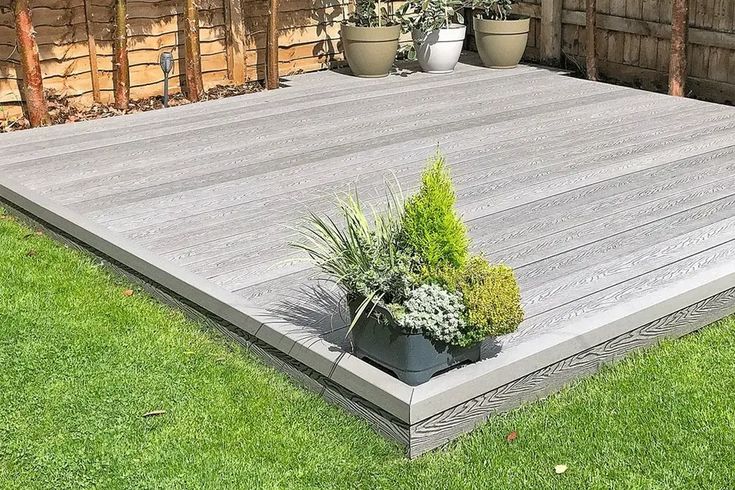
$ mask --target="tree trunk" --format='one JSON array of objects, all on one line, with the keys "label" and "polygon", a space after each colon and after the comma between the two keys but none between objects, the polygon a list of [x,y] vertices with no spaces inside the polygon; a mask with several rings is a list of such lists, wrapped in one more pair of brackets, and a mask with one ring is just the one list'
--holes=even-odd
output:
[{"label": "tree trunk", "polygon": [[117,109],[124,110],[128,108],[130,91],[129,72],[129,65],[127,43],[127,0],[115,0],[115,30],[113,51],[114,77],[114,104]]},{"label": "tree trunk", "polygon": [[689,0],[673,0],[672,5],[672,22],[669,83],[669,94],[675,96],[684,96],[687,74],[687,48],[688,34],[689,12]]},{"label": "tree trunk", "polygon": [[277,89],[279,86],[279,51],[278,41],[279,11],[278,0],[269,0],[269,13],[267,30],[266,53],[266,89]]},{"label": "tree trunk", "polygon": [[23,74],[23,90],[27,111],[28,119],[32,127],[42,126],[49,123],[48,107],[44,96],[43,79],[40,64],[39,52],[35,37],[35,31],[33,27],[29,0],[15,0],[14,5],[15,26],[17,42]]},{"label": "tree trunk", "polygon": [[201,69],[201,63],[199,33],[199,20],[198,9],[195,0],[184,0],[185,4],[184,21],[185,19],[185,73],[187,93],[187,98],[192,101],[200,100],[203,94],[203,85]]},{"label": "tree trunk", "polygon": [[587,78],[594,81],[598,79],[597,55],[596,50],[596,0],[586,0],[586,64]]}]

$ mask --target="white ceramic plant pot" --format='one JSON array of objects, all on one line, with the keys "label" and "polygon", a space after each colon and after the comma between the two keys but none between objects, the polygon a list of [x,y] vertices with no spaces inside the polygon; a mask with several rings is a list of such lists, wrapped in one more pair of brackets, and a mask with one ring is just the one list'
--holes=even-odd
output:
[{"label": "white ceramic plant pot", "polygon": [[423,71],[430,73],[449,73],[453,71],[457,63],[462,50],[466,29],[465,25],[453,24],[448,28],[441,29],[425,32],[414,30],[412,35],[418,61]]}]

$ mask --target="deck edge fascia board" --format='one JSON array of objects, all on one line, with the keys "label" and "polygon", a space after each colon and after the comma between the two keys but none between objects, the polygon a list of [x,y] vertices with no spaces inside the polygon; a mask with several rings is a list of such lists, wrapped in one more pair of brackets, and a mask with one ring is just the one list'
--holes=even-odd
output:
[{"label": "deck edge fascia board", "polygon": [[[57,204],[32,190],[7,178],[0,180],[0,197],[30,216],[54,227],[94,250],[137,272],[153,283],[158,284],[216,316],[238,327],[243,331],[328,378],[342,371],[335,368],[342,358],[349,355],[338,351],[320,339],[294,340],[275,328],[269,326],[270,316],[249,304],[242,298],[222,288],[207,280],[185,270],[113,232],[96,224],[65,206]],[[414,389],[364,362],[359,376],[341,376],[341,386],[407,423],[410,416],[410,403]]]},{"label": "deck edge fascia board", "polygon": [[500,353],[497,357],[444,374],[414,389],[409,423],[414,424],[457,406],[457,400],[469,400],[513,382],[536,371],[560,362],[586,349],[603,344],[671,314],[680,311],[732,288],[735,283],[735,262],[707,270],[642,297],[591,316],[570,322],[562,329],[526,342],[511,352]]},{"label": "deck edge fascia board", "polygon": [[728,289],[640,326],[599,344],[580,350],[573,355],[535,371],[436,414],[419,422],[410,424],[408,456],[413,458],[449,442],[463,434],[469,432],[495,414],[506,412],[548,396],[581,379],[595,374],[602,366],[616,362],[633,351],[654,346],[665,338],[677,338],[694,332],[735,312],[735,287],[731,284]]}]

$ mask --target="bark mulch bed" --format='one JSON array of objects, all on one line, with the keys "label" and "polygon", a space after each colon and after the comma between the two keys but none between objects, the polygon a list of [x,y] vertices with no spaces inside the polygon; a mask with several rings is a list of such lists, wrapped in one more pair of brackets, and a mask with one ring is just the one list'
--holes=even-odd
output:
[{"label": "bark mulch bed", "polygon": [[[163,96],[158,96],[134,100],[130,102],[126,110],[120,110],[108,105],[96,103],[89,107],[81,107],[71,102],[67,97],[61,96],[49,89],[46,94],[51,122],[52,125],[73,123],[79,121],[98,119],[159,109],[163,108]],[[258,92],[262,90],[262,85],[258,82],[250,82],[243,85],[218,85],[206,91],[201,101],[212,100]],[[0,120],[0,133],[21,130],[30,128],[29,122],[24,116],[13,119]],[[193,103],[185,98],[182,93],[170,94],[169,101],[170,107]]]}]

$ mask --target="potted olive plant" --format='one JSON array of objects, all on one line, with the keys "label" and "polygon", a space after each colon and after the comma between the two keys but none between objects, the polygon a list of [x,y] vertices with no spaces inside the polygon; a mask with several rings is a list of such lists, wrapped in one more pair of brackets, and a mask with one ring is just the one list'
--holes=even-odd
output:
[{"label": "potted olive plant", "polygon": [[464,6],[462,0],[413,0],[405,3],[397,10],[396,17],[412,35],[416,57],[423,71],[430,73],[449,73],[453,71],[460,56],[465,36],[466,28],[463,24],[464,20],[461,13]]},{"label": "potted olive plant", "polygon": [[393,21],[382,1],[378,0],[354,0],[354,11],[341,26],[341,38],[346,58],[353,74],[360,77],[374,78],[385,77],[390,73],[398,48],[398,43],[401,32],[401,25]]},{"label": "potted olive plant", "polygon": [[487,338],[513,332],[523,319],[519,289],[511,268],[502,264],[491,264],[482,257],[470,255],[467,229],[454,210],[455,195],[443,155],[437,153],[423,174],[421,188],[416,194],[404,200],[396,186],[390,187],[385,211],[367,213],[355,192],[338,199],[338,209],[344,224],[312,213],[300,229],[301,239],[292,244],[309,255],[310,260],[344,291],[351,315],[350,334],[355,355],[370,361],[395,375],[407,384],[416,385],[427,381],[435,374],[462,363],[479,361],[481,343]]},{"label": "potted olive plant", "polygon": [[526,47],[530,25],[530,17],[515,15],[510,12],[516,0],[473,0],[473,6],[475,13],[473,24],[477,49],[484,65],[493,68],[515,68],[521,60]]}]

